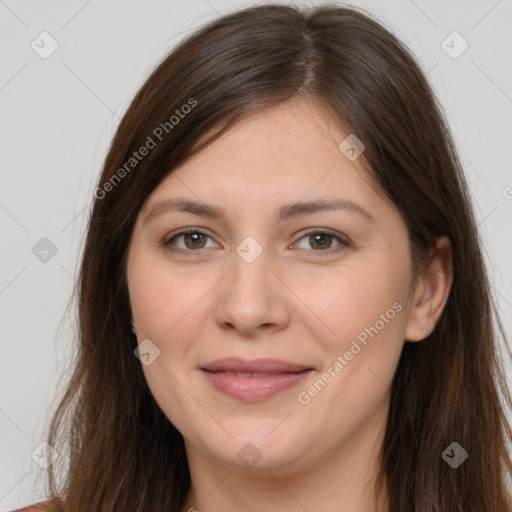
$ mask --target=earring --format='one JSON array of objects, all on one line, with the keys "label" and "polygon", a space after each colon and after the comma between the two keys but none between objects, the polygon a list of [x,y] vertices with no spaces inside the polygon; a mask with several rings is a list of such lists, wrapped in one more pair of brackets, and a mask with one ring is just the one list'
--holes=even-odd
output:
[{"label": "earring", "polygon": [[426,329],[424,328],[422,328],[422,332],[425,334],[426,333]]}]

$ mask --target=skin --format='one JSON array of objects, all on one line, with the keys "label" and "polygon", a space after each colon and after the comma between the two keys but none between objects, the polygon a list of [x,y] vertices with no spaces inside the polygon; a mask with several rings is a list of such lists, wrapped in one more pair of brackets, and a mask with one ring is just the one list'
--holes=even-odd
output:
[{"label": "skin", "polygon": [[[378,194],[360,168],[361,156],[352,163],[337,148],[348,134],[332,123],[315,103],[297,99],[242,119],[218,140],[174,171],[151,194],[137,217],[129,252],[127,276],[134,323],[139,344],[147,338],[161,351],[157,358],[143,369],[151,390],[162,411],[184,436],[193,487],[183,511],[261,510],[268,506],[274,511],[388,511],[385,494],[374,500],[373,489],[389,406],[391,382],[404,341],[416,342],[425,338],[434,328],[447,299],[452,280],[448,239],[438,238],[430,264],[413,284],[407,228],[398,210]],[[199,368],[206,363],[228,356],[282,359],[314,367],[315,371],[297,386],[254,404],[221,394],[210,385]],[[398,302],[401,308],[347,363],[307,404],[299,402],[299,393],[306,391],[350,348],[353,341]],[[283,204],[338,197],[355,202],[373,217],[373,222],[358,213],[342,210],[318,212],[276,223],[276,212]],[[143,221],[157,202],[179,197],[224,208],[224,220],[182,212],[168,212]],[[235,251],[247,236],[253,237],[264,251],[250,264]],[[262,456],[251,468],[236,455],[250,441]],[[323,241],[307,235],[329,229],[350,240],[349,246],[327,236]],[[167,248],[164,243],[187,226],[207,232],[203,237],[178,236]]]}]

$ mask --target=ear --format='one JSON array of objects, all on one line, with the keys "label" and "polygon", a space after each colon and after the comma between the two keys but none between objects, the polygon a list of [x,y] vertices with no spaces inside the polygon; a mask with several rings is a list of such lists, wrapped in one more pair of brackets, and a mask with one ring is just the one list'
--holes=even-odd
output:
[{"label": "ear", "polygon": [[448,299],[453,281],[452,249],[449,237],[443,236],[438,238],[432,248],[428,266],[421,272],[414,290],[404,337],[405,341],[420,341],[430,335],[441,315]]}]

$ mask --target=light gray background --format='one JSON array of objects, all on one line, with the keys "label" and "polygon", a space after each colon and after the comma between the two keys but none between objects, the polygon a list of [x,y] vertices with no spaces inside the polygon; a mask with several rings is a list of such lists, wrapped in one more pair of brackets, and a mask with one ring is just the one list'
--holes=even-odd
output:
[{"label": "light gray background", "polygon": [[[42,1],[0,0],[0,122],[1,158],[0,219],[2,231],[0,282],[1,345],[0,430],[0,510],[5,511],[43,499],[43,472],[30,455],[43,440],[50,413],[62,391],[58,379],[73,343],[73,311],[67,320],[63,318],[72,289],[94,186],[113,133],[131,98],[153,67],[175,43],[199,25],[231,9],[252,3],[232,0],[146,1]],[[510,170],[512,138],[511,0],[452,1],[396,0],[387,2],[353,1],[376,15],[412,49],[431,80],[444,108],[459,148],[476,203],[479,225],[492,271],[493,282],[507,334],[511,334],[512,285],[510,223],[512,216],[512,176]],[[60,46],[48,59],[42,59],[30,46],[43,30],[49,32]],[[440,45],[455,30],[470,44],[467,50],[454,60]],[[59,251],[44,264],[32,253],[32,248],[42,237],[49,237]],[[447,40],[457,50],[461,42]]]}]

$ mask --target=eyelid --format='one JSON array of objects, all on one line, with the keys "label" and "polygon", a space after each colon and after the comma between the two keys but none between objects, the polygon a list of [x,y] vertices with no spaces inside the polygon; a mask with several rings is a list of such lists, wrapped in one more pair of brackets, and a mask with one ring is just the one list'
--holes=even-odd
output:
[{"label": "eyelid", "polygon": [[[315,250],[308,250],[307,252],[320,255],[325,254],[331,254],[337,250],[341,246],[347,247],[351,245],[350,239],[345,235],[336,231],[326,228],[310,228],[296,236],[300,237],[293,244],[293,246],[297,245],[303,238],[309,235],[316,234],[326,234],[331,236],[339,241],[339,245],[330,249],[313,251]],[[304,251],[306,249],[298,249]]]},{"label": "eyelid", "polygon": [[[304,238],[309,235],[321,233],[329,235],[336,239],[339,243],[339,245],[329,249],[323,250],[317,250],[297,249],[300,251],[305,251],[311,254],[315,254],[319,256],[331,254],[338,251],[340,247],[347,247],[351,245],[351,240],[345,235],[327,228],[308,228],[307,230],[297,234],[298,238],[290,247],[294,247]],[[216,243],[213,237],[208,232],[201,228],[188,227],[171,234],[168,239],[163,241],[162,245],[167,248],[170,246],[171,242],[179,237],[188,233],[199,233],[211,239]],[[178,252],[190,254],[193,253],[200,253],[205,250],[204,248],[195,250],[176,248],[169,249],[174,252]]]},{"label": "eyelid", "polygon": [[[201,228],[188,227],[190,228],[184,228],[176,232],[171,234],[163,240],[162,245],[166,247],[170,246],[171,242],[177,238],[185,234],[190,233],[198,233],[203,235],[209,238],[214,241],[214,237],[209,234],[208,232]],[[174,248],[173,251],[180,252],[184,252],[191,253],[195,252],[200,253],[202,249],[194,250],[187,250],[178,248]]]}]

